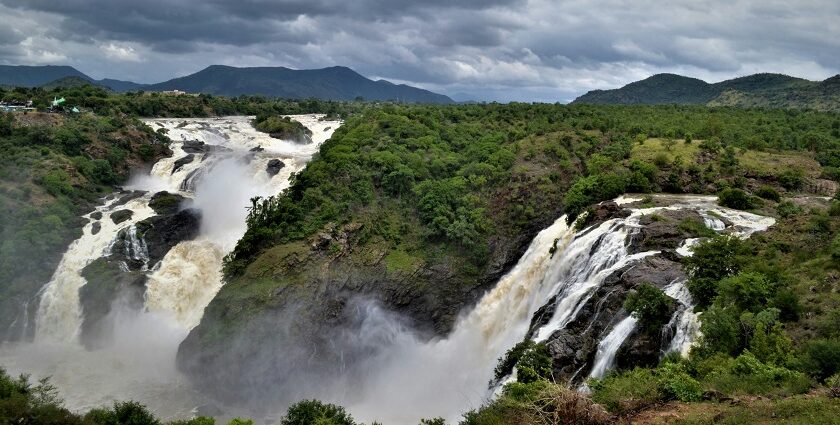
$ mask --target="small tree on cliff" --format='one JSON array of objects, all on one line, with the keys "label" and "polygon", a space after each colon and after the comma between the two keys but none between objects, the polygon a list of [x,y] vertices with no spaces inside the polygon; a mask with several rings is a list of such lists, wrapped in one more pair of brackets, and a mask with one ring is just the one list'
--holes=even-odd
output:
[{"label": "small tree on cliff", "polygon": [[657,332],[669,321],[674,309],[674,300],[666,295],[663,291],[648,283],[642,283],[635,290],[630,292],[624,302],[624,308],[633,315],[632,316],[638,320],[640,325],[645,332]]}]

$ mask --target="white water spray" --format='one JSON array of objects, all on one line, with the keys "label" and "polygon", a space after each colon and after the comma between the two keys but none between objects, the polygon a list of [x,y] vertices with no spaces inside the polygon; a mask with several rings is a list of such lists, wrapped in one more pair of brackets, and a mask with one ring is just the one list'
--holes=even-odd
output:
[{"label": "white water spray", "polygon": [[[172,141],[173,156],[161,159],[147,175],[134,177],[126,188],[148,192],[122,206],[113,198],[97,209],[104,216],[97,222],[101,229],[93,235],[94,218],[83,228],[84,235],[69,246],[51,280],[40,292],[41,302],[36,316],[35,342],[2,346],[0,362],[11,372],[31,372],[37,376],[50,376],[72,410],[83,410],[109,403],[115,398],[136,400],[146,404],[165,419],[188,417],[202,397],[191,390],[175,367],[177,347],[192,327],[197,325],[205,308],[222,285],[221,260],[246,230],[245,219],[250,197],[277,194],[288,186],[291,173],[299,171],[342,122],[321,121],[317,115],[291,116],[312,130],[312,143],[304,145],[272,138],[253,129],[249,117],[146,120],[153,129],[166,128]],[[79,304],[79,290],[87,283],[80,273],[87,264],[109,253],[120,230],[126,232],[128,257],[139,260],[148,272],[144,311],[133,311],[116,300],[107,319],[115,327],[115,341],[99,351],[86,351],[77,343],[84,314]],[[156,214],[148,205],[151,195],[163,189],[192,199],[192,207],[202,211],[200,235],[194,240],[182,242],[170,250],[158,264],[150,264],[145,241],[136,234],[135,223]],[[189,155],[184,149],[186,140],[204,142],[207,153],[195,153],[192,161],[175,170],[176,161]],[[272,178],[266,173],[266,165],[270,159],[281,159],[285,166]],[[133,213],[127,221],[115,225],[109,217],[110,213],[124,209]]]}]

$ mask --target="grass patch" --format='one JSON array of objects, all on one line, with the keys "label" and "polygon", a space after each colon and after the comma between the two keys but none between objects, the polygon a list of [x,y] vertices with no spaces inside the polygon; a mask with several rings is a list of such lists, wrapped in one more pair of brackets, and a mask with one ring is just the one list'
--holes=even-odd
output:
[{"label": "grass patch", "polygon": [[649,163],[653,163],[657,155],[664,154],[670,164],[677,156],[681,157],[683,161],[693,162],[699,153],[699,141],[697,140],[687,144],[684,140],[676,140],[669,149],[665,140],[660,138],[652,138],[646,140],[642,145],[634,144],[631,153],[631,159],[637,159]]}]

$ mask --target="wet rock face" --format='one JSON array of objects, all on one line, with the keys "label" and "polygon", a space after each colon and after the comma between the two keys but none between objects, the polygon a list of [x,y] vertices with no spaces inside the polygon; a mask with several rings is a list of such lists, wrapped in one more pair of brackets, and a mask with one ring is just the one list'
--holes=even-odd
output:
[{"label": "wet rock face", "polygon": [[121,194],[119,200],[118,200],[112,204],[112,208],[113,207],[124,205],[133,200],[143,196],[147,193],[144,191],[126,191]]},{"label": "wet rock face", "polygon": [[83,269],[82,276],[89,282],[81,288],[79,292],[80,302],[84,316],[80,336],[80,340],[87,349],[96,349],[107,345],[114,332],[113,321],[106,319],[111,310],[114,302],[119,302],[130,308],[138,310],[143,308],[143,298],[146,275],[139,271],[133,270],[125,271],[122,262],[115,258],[104,257],[94,261]]},{"label": "wet rock face", "polygon": [[110,255],[97,259],[82,270],[82,276],[89,282],[80,289],[80,301],[84,314],[81,332],[81,341],[88,349],[96,349],[113,337],[113,322],[107,318],[115,302],[121,303],[125,307],[136,310],[142,309],[148,270],[152,269],[177,243],[197,237],[200,229],[200,211],[193,209],[178,210],[183,197],[165,192],[160,192],[153,196],[150,205],[159,214],[136,223],[133,228],[129,226],[119,232],[112,246]]},{"label": "wet rock face", "polygon": [[96,211],[90,214],[90,218],[94,220],[101,220],[103,216],[103,213],[100,211]]},{"label": "wet rock face", "polygon": [[[572,382],[576,384],[585,381],[595,359],[599,343],[617,323],[626,318],[628,314],[622,307],[628,292],[641,283],[649,283],[662,288],[676,280],[685,277],[680,264],[659,255],[651,256],[611,274],[583,306],[575,318],[565,328],[552,333],[545,342],[553,359],[553,369],[555,378],[560,382]],[[622,362],[641,362],[636,364],[649,364],[643,362],[658,361],[662,339],[655,336],[644,335],[644,337],[628,337],[629,346],[622,348]],[[531,322],[528,338],[532,338],[536,330],[550,321],[554,313],[555,299],[553,299],[536,312]]]},{"label": "wet rock face", "polygon": [[278,159],[271,159],[268,163],[266,167],[266,171],[271,178],[276,175],[285,167],[285,163]]},{"label": "wet rock face", "polygon": [[198,209],[186,209],[173,214],[154,216],[137,223],[137,234],[144,240],[147,247],[150,268],[159,262],[171,248],[181,242],[195,238],[199,234],[201,215]]},{"label": "wet rock face", "polygon": [[693,222],[702,226],[704,219],[700,214],[693,210],[661,210],[642,216],[639,221],[641,227],[638,232],[631,237],[629,248],[630,253],[635,253],[650,250],[676,249],[685,239],[702,236],[683,224]]},{"label": "wet rock face", "polygon": [[187,140],[182,143],[181,149],[185,152],[189,154],[202,154],[208,152],[208,146],[203,142],[196,140]]},{"label": "wet rock face", "polygon": [[99,222],[95,222],[92,224],[91,233],[94,235],[98,234],[101,229],[101,223]]},{"label": "wet rock face", "polygon": [[195,159],[195,155],[193,154],[189,154],[175,161],[174,164],[171,174],[173,174],[181,169],[183,166],[193,162]]},{"label": "wet rock face", "polygon": [[[294,364],[303,364],[302,371],[321,371],[332,376],[342,373],[335,365],[352,364],[354,355],[369,358],[374,346],[360,347],[357,353],[345,348],[354,346],[359,330],[359,299],[372,302],[401,320],[421,338],[447,335],[464,307],[474,302],[511,267],[516,263],[531,241],[533,234],[518,235],[513,239],[498,239],[493,241],[496,250],[482,276],[465,278],[457,273],[464,265],[447,259],[432,266],[420,260],[387,267],[388,248],[379,244],[361,245],[359,241],[366,233],[361,222],[342,225],[329,225],[306,241],[275,247],[250,268],[250,273],[285,280],[286,284],[277,286],[265,299],[266,306],[258,316],[242,308],[222,295],[215,298],[206,309],[200,325],[192,330],[179,349],[177,365],[199,385],[211,385],[218,396],[247,402],[265,398],[265,388],[277,388],[276,394],[284,394],[283,385],[290,385],[297,370],[276,370]],[[238,368],[225,367],[241,358],[258,358],[266,360]],[[353,339],[345,344],[335,342],[344,336]],[[244,385],[212,385],[219,382],[238,383]],[[241,285],[242,281],[232,281],[229,285]],[[546,224],[538,222],[536,231]]]},{"label": "wet rock face", "polygon": [[176,214],[186,199],[186,198],[180,195],[167,192],[168,191],[162,191],[154,194],[151,198],[148,206],[153,209],[157,214],[161,215]]},{"label": "wet rock face", "polygon": [[122,210],[118,210],[110,214],[111,219],[116,225],[130,219],[133,215],[133,211],[126,209]]},{"label": "wet rock face", "polygon": [[185,152],[189,154],[208,154],[220,152],[230,152],[231,149],[222,146],[214,145],[210,145],[198,140],[187,140],[182,143],[181,149]]}]

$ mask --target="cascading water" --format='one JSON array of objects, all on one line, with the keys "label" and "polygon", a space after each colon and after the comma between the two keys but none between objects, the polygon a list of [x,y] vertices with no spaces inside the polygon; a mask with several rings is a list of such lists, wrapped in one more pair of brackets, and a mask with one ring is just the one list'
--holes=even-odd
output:
[{"label": "cascading water", "polygon": [[[668,210],[693,210],[703,217],[716,218],[706,222],[716,228],[723,224],[726,230],[744,236],[773,225],[773,219],[718,207],[716,197],[686,196],[673,199],[671,206],[631,210],[629,217],[612,219],[577,233],[566,225],[565,216],[538,234],[514,268],[467,313],[458,320],[451,334],[443,339],[424,341],[417,338],[408,330],[395,325],[374,308],[368,308],[366,323],[355,337],[360,339],[375,333],[379,340],[387,341],[376,356],[369,360],[363,381],[354,382],[352,389],[338,394],[324,389],[318,397],[346,405],[354,415],[364,420],[376,420],[391,423],[416,423],[418,418],[438,415],[455,421],[464,410],[478,407],[495,392],[488,389],[497,360],[510,348],[528,335],[538,341],[544,341],[573,321],[590,298],[609,276],[660,252],[655,250],[631,253],[629,247],[632,237],[639,229],[642,216]],[[683,279],[671,281],[664,291],[682,304],[675,316],[676,333],[667,350],[687,350],[697,333],[697,322]],[[612,367],[617,350],[633,331],[636,320],[624,313],[601,337],[593,369],[580,372],[585,375],[600,376]],[[529,332],[529,325],[537,311],[550,304],[553,312],[543,326]]]},{"label": "cascading water", "polygon": [[[69,408],[81,410],[108,404],[115,398],[136,400],[147,404],[164,418],[187,416],[203,398],[191,390],[175,368],[174,360],[178,345],[200,319],[204,309],[222,285],[221,262],[245,231],[246,208],[251,197],[273,195],[288,187],[290,175],[301,169],[341,122],[324,120],[318,115],[291,116],[312,131],[312,143],[302,144],[272,138],[253,129],[249,117],[235,117],[200,119],[163,119],[146,121],[154,130],[165,129],[172,142],[173,155],[156,163],[148,175],[135,177],[126,187],[138,192],[122,201],[117,197],[110,198],[93,213],[84,216],[90,221],[83,229],[83,235],[69,246],[51,280],[40,292],[40,302],[36,316],[34,343],[7,344],[0,349],[0,363],[11,372],[31,372],[38,376],[50,375],[61,392]],[[81,272],[93,260],[111,254],[119,237],[125,258],[143,265],[137,268],[146,274],[144,310],[138,311],[125,307],[120,299],[115,300],[108,318],[115,328],[115,339],[105,348],[88,352],[77,343],[84,316],[78,293],[87,283]],[[191,207],[201,211],[201,227],[198,237],[177,244],[155,264],[150,263],[149,252],[152,247],[138,233],[137,223],[157,214],[149,205],[151,195],[163,189],[191,199]],[[118,223],[110,218],[111,214],[123,210],[131,211],[129,218]],[[276,174],[266,172],[271,160],[281,161],[282,167]]]},{"label": "cascading water", "polygon": [[[295,117],[313,131],[313,143],[304,146],[273,139],[252,129],[246,118],[149,120],[151,128],[168,130],[174,156],[160,160],[148,175],[135,179],[130,188],[149,192],[120,206],[114,198],[98,209],[103,215],[96,233],[92,215],[82,237],[70,246],[50,283],[43,290],[36,323],[36,344],[2,348],[0,362],[13,371],[32,371],[39,375],[52,375],[58,387],[74,390],[64,395],[70,408],[83,409],[109,403],[114,396],[142,401],[165,418],[189,416],[191,409],[204,400],[187,386],[173,365],[177,347],[188,331],[198,323],[205,308],[221,286],[221,259],[243,234],[250,197],[276,193],[287,187],[290,174],[299,170],[338,124],[309,117]],[[356,339],[384,341],[362,368],[364,379],[334,393],[325,388],[320,398],[345,404],[357,418],[386,420],[390,423],[415,423],[419,417],[444,416],[453,420],[465,410],[477,407],[493,393],[488,388],[498,357],[526,336],[544,342],[573,322],[609,276],[660,253],[655,250],[632,253],[628,246],[644,215],[669,210],[691,209],[701,215],[707,227],[746,236],[774,224],[772,219],[718,207],[715,197],[676,197],[670,206],[632,210],[628,217],[611,219],[578,233],[567,225],[563,216],[537,235],[515,267],[458,320],[452,333],[444,339],[425,341],[375,306],[360,308],[366,318]],[[142,262],[146,271],[144,311],[115,308],[111,318],[118,330],[116,342],[104,349],[89,353],[76,344],[83,313],[79,305],[79,289],[87,283],[80,274],[85,265],[109,251],[121,230],[128,240],[126,257]],[[151,193],[162,190],[178,192],[192,199],[192,206],[203,211],[199,237],[176,244],[157,264],[150,264],[149,247],[136,233],[136,224],[155,213],[148,205]],[[685,352],[691,345],[699,326],[683,279],[669,284],[664,291],[681,304],[669,325],[674,334],[665,350]],[[582,376],[600,376],[613,365],[616,352],[635,328],[635,319],[625,315],[605,318],[614,322],[604,329],[590,370],[581,370]],[[134,212],[128,220],[115,225],[107,216],[123,208]],[[284,165],[274,177],[265,172],[269,161],[281,158]],[[531,330],[533,316],[547,306],[545,321]],[[676,252],[687,256],[698,240],[689,239]],[[603,299],[596,304],[595,316],[602,316]],[[616,203],[629,204],[636,200],[622,197]]]}]

